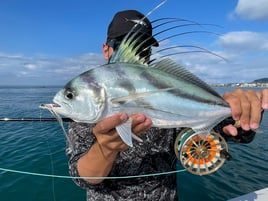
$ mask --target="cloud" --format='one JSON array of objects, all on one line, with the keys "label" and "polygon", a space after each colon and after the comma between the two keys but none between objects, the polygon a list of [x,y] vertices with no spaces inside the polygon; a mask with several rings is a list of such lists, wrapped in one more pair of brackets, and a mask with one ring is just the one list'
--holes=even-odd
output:
[{"label": "cloud", "polygon": [[38,67],[36,66],[38,65],[30,63],[26,63],[25,62],[24,67],[30,70],[34,70]]},{"label": "cloud", "polygon": [[[242,82],[249,82],[264,77],[268,77],[268,72],[267,68],[268,60],[268,33],[262,33],[246,31],[237,31],[235,32],[229,32],[219,36],[216,40],[211,42],[211,44],[207,44],[205,48],[220,56],[220,57],[214,55],[207,52],[193,52],[191,53],[174,55],[173,59],[199,77],[209,83],[219,83]],[[187,52],[187,50],[180,48],[177,52]],[[168,46],[171,44],[166,44],[164,45]],[[192,51],[198,50],[196,48]],[[225,58],[226,60],[222,59],[221,57]]]},{"label": "cloud", "polygon": [[234,32],[230,32],[223,35],[219,37],[219,40],[217,41],[218,45],[219,45],[226,50],[233,52],[240,53],[250,52],[257,51],[267,51],[268,49],[268,33],[262,33],[246,31],[238,31]]},{"label": "cloud", "polygon": [[[268,77],[267,65],[268,63],[268,33],[262,33],[246,31],[227,32],[218,37],[209,44],[204,45],[204,49],[200,49],[199,46],[182,46],[174,49],[170,49],[172,52],[167,51],[157,52],[157,48],[152,50],[157,58],[165,54],[176,53],[172,57],[175,61],[208,83],[250,82],[263,77]],[[89,53],[71,57],[59,58],[55,58],[40,56],[9,55],[4,53],[0,53],[0,85],[63,85],[75,76],[91,68],[105,63],[101,54]],[[162,49],[172,46],[173,42],[168,41],[164,44],[160,44]],[[216,56],[205,50],[205,48],[220,56]],[[227,61],[221,58],[224,57]]]},{"label": "cloud", "polygon": [[231,14],[233,17],[236,16],[246,20],[268,20],[268,11],[267,13],[268,7],[268,0],[239,0],[237,5],[233,13]]},{"label": "cloud", "polygon": [[80,73],[89,69],[95,66],[103,64],[104,62],[102,55],[100,54],[89,53],[74,57],[65,58],[57,59],[53,58],[49,58],[42,56],[35,56],[29,57],[21,55],[9,55],[4,53],[0,53],[0,85],[63,85],[72,78]]}]

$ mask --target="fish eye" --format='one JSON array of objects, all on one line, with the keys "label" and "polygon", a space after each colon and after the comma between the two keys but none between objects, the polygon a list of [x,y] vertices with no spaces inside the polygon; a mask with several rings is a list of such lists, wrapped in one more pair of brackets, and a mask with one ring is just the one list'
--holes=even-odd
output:
[{"label": "fish eye", "polygon": [[71,100],[73,99],[75,95],[74,94],[72,91],[68,90],[67,90],[65,94],[65,98]]}]

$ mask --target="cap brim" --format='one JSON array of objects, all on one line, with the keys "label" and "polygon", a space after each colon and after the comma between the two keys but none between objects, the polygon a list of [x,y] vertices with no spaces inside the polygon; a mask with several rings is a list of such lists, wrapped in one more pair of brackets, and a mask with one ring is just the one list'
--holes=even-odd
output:
[{"label": "cap brim", "polygon": [[149,40],[152,41],[152,46],[157,47],[159,46],[159,44],[157,40],[153,37]]}]

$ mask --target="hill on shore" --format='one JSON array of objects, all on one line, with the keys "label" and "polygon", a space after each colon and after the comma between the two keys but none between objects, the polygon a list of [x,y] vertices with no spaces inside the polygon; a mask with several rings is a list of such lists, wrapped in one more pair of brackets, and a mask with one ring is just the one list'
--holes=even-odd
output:
[{"label": "hill on shore", "polygon": [[262,78],[260,79],[255,80],[251,83],[268,83],[268,78]]}]

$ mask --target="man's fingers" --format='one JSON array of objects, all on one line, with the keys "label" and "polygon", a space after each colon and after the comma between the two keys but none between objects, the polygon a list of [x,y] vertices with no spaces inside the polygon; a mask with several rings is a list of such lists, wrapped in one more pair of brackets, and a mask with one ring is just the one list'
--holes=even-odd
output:
[{"label": "man's fingers", "polygon": [[146,116],[143,114],[137,113],[139,114],[135,114],[130,117],[132,121],[132,128],[133,128],[142,123],[146,120]]},{"label": "man's fingers", "polygon": [[257,129],[259,126],[261,119],[262,114],[261,112],[264,98],[263,100],[264,94],[266,98],[268,92],[264,93],[264,91],[260,92],[256,92],[252,90],[247,90],[247,91],[240,89],[236,89],[236,90],[232,92],[228,92],[224,94],[224,98],[226,102],[228,102],[231,108],[232,112],[232,116],[234,120],[240,120],[241,126],[243,130]]},{"label": "man's fingers", "polygon": [[128,117],[126,113],[119,113],[112,116],[108,117],[104,119],[98,123],[96,125],[94,128],[94,132],[101,133],[105,134],[109,132],[117,126],[127,121],[128,119]]},{"label": "man's fingers", "polygon": [[[257,129],[259,126],[261,119],[262,115],[261,110],[262,112],[261,101],[261,100],[258,94],[258,93],[255,92],[251,90],[249,90],[247,94],[246,94],[250,104],[250,111],[249,109],[250,115],[249,113],[250,118],[249,125],[250,129]],[[242,122],[242,119],[241,120]]]},{"label": "man's fingers", "polygon": [[146,118],[146,119],[143,123],[139,124],[136,126],[132,128],[132,132],[135,134],[140,134],[147,130],[151,127],[152,123],[151,119]]},{"label": "man's fingers", "polygon": [[[235,120],[239,120],[241,116],[242,112],[242,108],[240,99],[236,97],[238,96],[233,93],[235,92],[226,92],[223,97],[226,102],[231,106],[232,114],[233,119]],[[236,90],[236,92],[242,95],[239,96],[241,96],[240,98],[244,100],[247,98],[245,97],[247,96],[243,95],[242,91],[240,92],[239,90],[241,89]]]},{"label": "man's fingers", "polygon": [[268,109],[268,89],[263,89],[262,94],[262,108],[264,109]]},{"label": "man's fingers", "polygon": [[149,119],[143,114],[136,114],[131,116],[132,122],[132,132],[135,134],[139,134],[143,132],[149,128],[151,127],[152,121]]},{"label": "man's fingers", "polygon": [[223,128],[223,132],[230,135],[235,136],[238,134],[237,128],[235,126],[231,125],[228,125]]},{"label": "man's fingers", "polygon": [[224,94],[224,98],[226,102],[228,102],[231,108],[233,120],[240,120],[241,126],[243,129],[248,130],[250,129],[249,125],[250,119],[250,103],[246,94],[245,91],[244,91],[240,89],[237,89],[233,92],[228,92]]}]

